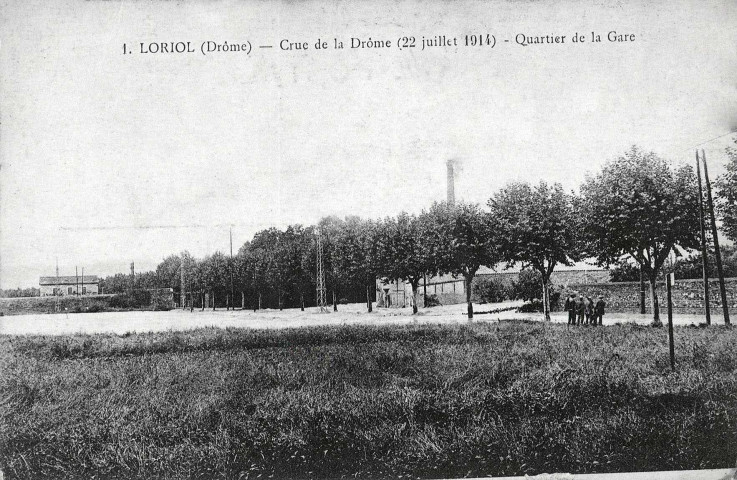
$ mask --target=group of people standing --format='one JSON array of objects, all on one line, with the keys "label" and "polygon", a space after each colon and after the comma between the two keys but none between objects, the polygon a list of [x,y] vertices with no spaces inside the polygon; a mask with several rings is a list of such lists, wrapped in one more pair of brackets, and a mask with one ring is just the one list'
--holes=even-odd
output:
[{"label": "group of people standing", "polygon": [[603,317],[606,305],[604,301],[603,296],[599,296],[596,303],[589,297],[579,296],[577,301],[574,294],[570,294],[566,300],[564,308],[568,313],[568,325],[602,325]]}]

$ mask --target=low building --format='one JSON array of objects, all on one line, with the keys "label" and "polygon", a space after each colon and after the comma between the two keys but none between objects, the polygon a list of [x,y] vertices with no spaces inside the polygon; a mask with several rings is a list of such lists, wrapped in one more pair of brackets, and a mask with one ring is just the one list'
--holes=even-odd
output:
[{"label": "low building", "polygon": [[64,276],[40,277],[39,283],[40,293],[41,296],[54,296],[75,295],[79,294],[84,295],[95,295],[99,293],[99,278],[95,275],[86,275],[82,276]]},{"label": "low building", "polygon": [[[428,296],[433,294],[440,303],[445,305],[465,303],[466,299],[466,290],[465,279],[461,276],[444,275],[427,277],[426,284],[421,280],[418,289],[418,306],[423,306],[424,296],[425,290]],[[596,284],[609,283],[609,270],[589,266],[582,263],[570,267],[561,265],[551,274],[551,284],[566,288],[570,285],[579,284]],[[403,308],[411,305],[412,290],[409,283],[379,279],[377,283],[377,307],[396,307]],[[506,269],[502,264],[495,269],[482,266],[476,274],[473,281],[475,283],[481,280],[495,280],[507,284],[517,281],[520,270],[512,268]]]}]

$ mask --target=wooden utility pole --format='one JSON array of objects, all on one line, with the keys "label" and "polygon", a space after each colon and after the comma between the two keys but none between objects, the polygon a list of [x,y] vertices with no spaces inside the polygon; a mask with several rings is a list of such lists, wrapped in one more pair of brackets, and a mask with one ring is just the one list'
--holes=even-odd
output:
[{"label": "wooden utility pole", "polygon": [[186,307],[186,293],[185,284],[186,286],[185,279],[185,257],[182,253],[180,264],[181,283],[180,296],[180,301],[183,311]]},{"label": "wooden utility pole", "polygon": [[82,267],[81,270],[81,284],[82,294],[83,296],[86,292],[85,293],[84,278],[84,267]]},{"label": "wooden utility pole", "polygon": [[721,256],[718,239],[718,234],[715,217],[713,203],[710,181],[708,175],[708,167],[706,161],[704,150],[702,148],[701,153],[702,161],[704,165],[704,176],[707,192],[707,203],[710,215],[712,234],[714,245],[717,268],[719,279],[720,291],[725,325],[730,325],[729,313],[722,265]]},{"label": "wooden utility pole", "polygon": [[234,266],[233,261],[233,253],[232,230],[232,226],[230,229],[230,274],[231,291],[230,292],[230,301],[233,310],[235,310],[234,305],[234,279],[233,270]]},{"label": "wooden utility pole", "polygon": [[672,295],[671,297],[672,286],[674,282],[675,273],[671,273],[666,276],[667,298],[668,329],[669,341],[669,350],[670,362],[672,371],[675,371],[674,342],[673,331],[672,302]]},{"label": "wooden utility pole", "polygon": [[696,157],[698,184],[699,206],[699,211],[700,233],[702,258],[703,278],[704,300],[706,324],[711,325],[710,310],[709,283],[708,272],[708,251],[706,241],[703,208],[703,196],[701,175],[698,150],[696,150]]},{"label": "wooden utility pole", "polygon": [[134,292],[135,288],[135,269],[134,262],[131,262],[130,266],[131,272],[131,294]]},{"label": "wooden utility pole", "polygon": [[55,299],[55,310],[58,314],[61,310],[60,296],[59,271],[58,262],[58,258],[57,256],[56,263],[56,285],[54,289]]},{"label": "wooden utility pole", "polygon": [[75,283],[76,295],[78,296],[80,295],[79,288],[79,275],[78,268],[79,267],[75,266]]}]

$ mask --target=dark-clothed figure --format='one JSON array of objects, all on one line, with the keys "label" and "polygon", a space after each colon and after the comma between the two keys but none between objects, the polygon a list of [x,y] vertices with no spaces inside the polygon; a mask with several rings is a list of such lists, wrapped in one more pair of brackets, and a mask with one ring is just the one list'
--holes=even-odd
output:
[{"label": "dark-clothed figure", "polygon": [[581,296],[576,303],[576,312],[578,317],[577,322],[578,326],[579,325],[583,324],[585,312],[585,305],[583,296]]},{"label": "dark-clothed figure", "polygon": [[595,319],[598,319],[598,324],[600,327],[603,323],[603,316],[605,312],[605,308],[606,304],[604,300],[603,301],[603,296],[599,296],[598,300],[595,307],[595,312],[596,316]]},{"label": "dark-clothed figure", "polygon": [[575,325],[576,315],[576,304],[574,295],[569,295],[566,301],[564,306],[564,310],[568,312],[568,325]]},{"label": "dark-clothed figure", "polygon": [[587,325],[596,323],[595,313],[595,306],[593,301],[590,297],[586,297],[584,302],[585,306],[585,324]]}]

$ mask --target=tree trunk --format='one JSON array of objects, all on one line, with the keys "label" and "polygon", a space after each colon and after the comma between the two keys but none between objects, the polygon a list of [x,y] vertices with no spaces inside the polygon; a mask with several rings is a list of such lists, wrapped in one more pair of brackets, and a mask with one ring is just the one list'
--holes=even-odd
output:
[{"label": "tree trunk", "polygon": [[372,311],[372,303],[371,299],[370,290],[371,286],[369,285],[368,284],[366,288],[367,304],[368,312],[371,313]]},{"label": "tree trunk", "polygon": [[427,276],[425,273],[423,276],[423,308],[427,308]]},{"label": "tree trunk", "polygon": [[649,279],[651,295],[653,315],[653,323],[657,325],[662,325],[659,314],[659,307],[657,295],[656,290],[656,279],[654,276]]},{"label": "tree trunk", "polygon": [[642,267],[640,267],[640,313],[645,315],[646,311],[646,303],[645,296],[646,298],[645,289],[645,283],[644,276],[642,271]]},{"label": "tree trunk", "polygon": [[304,312],[304,296],[302,292],[300,292],[300,297],[301,311]]},{"label": "tree trunk", "polygon": [[413,314],[417,314],[418,312],[417,302],[418,286],[418,282],[411,282],[412,292],[412,298]]},{"label": "tree trunk", "polygon": [[258,297],[258,310],[261,310],[262,308],[262,296],[261,292],[259,292]]},{"label": "tree trunk", "polygon": [[282,293],[280,289],[278,292],[278,302],[279,310],[281,311],[283,310],[282,299]]},{"label": "tree trunk", "polygon": [[244,310],[245,308],[245,294],[242,290],[241,295],[241,310]]},{"label": "tree trunk", "polygon": [[216,297],[215,298],[215,293],[213,290],[212,295],[212,308],[214,312],[216,308],[215,306],[217,304],[215,303]]},{"label": "tree trunk", "polygon": [[544,317],[547,322],[551,320],[550,314],[549,295],[548,286],[548,282],[543,275],[542,280],[543,296],[542,301],[543,299],[543,309]]},{"label": "tree trunk", "polygon": [[466,289],[467,311],[468,319],[473,320],[473,309],[471,299],[471,293],[472,277],[465,277]]},{"label": "tree trunk", "polygon": [[333,311],[337,311],[338,310],[337,308],[336,295],[334,289],[332,292],[333,307]]}]

